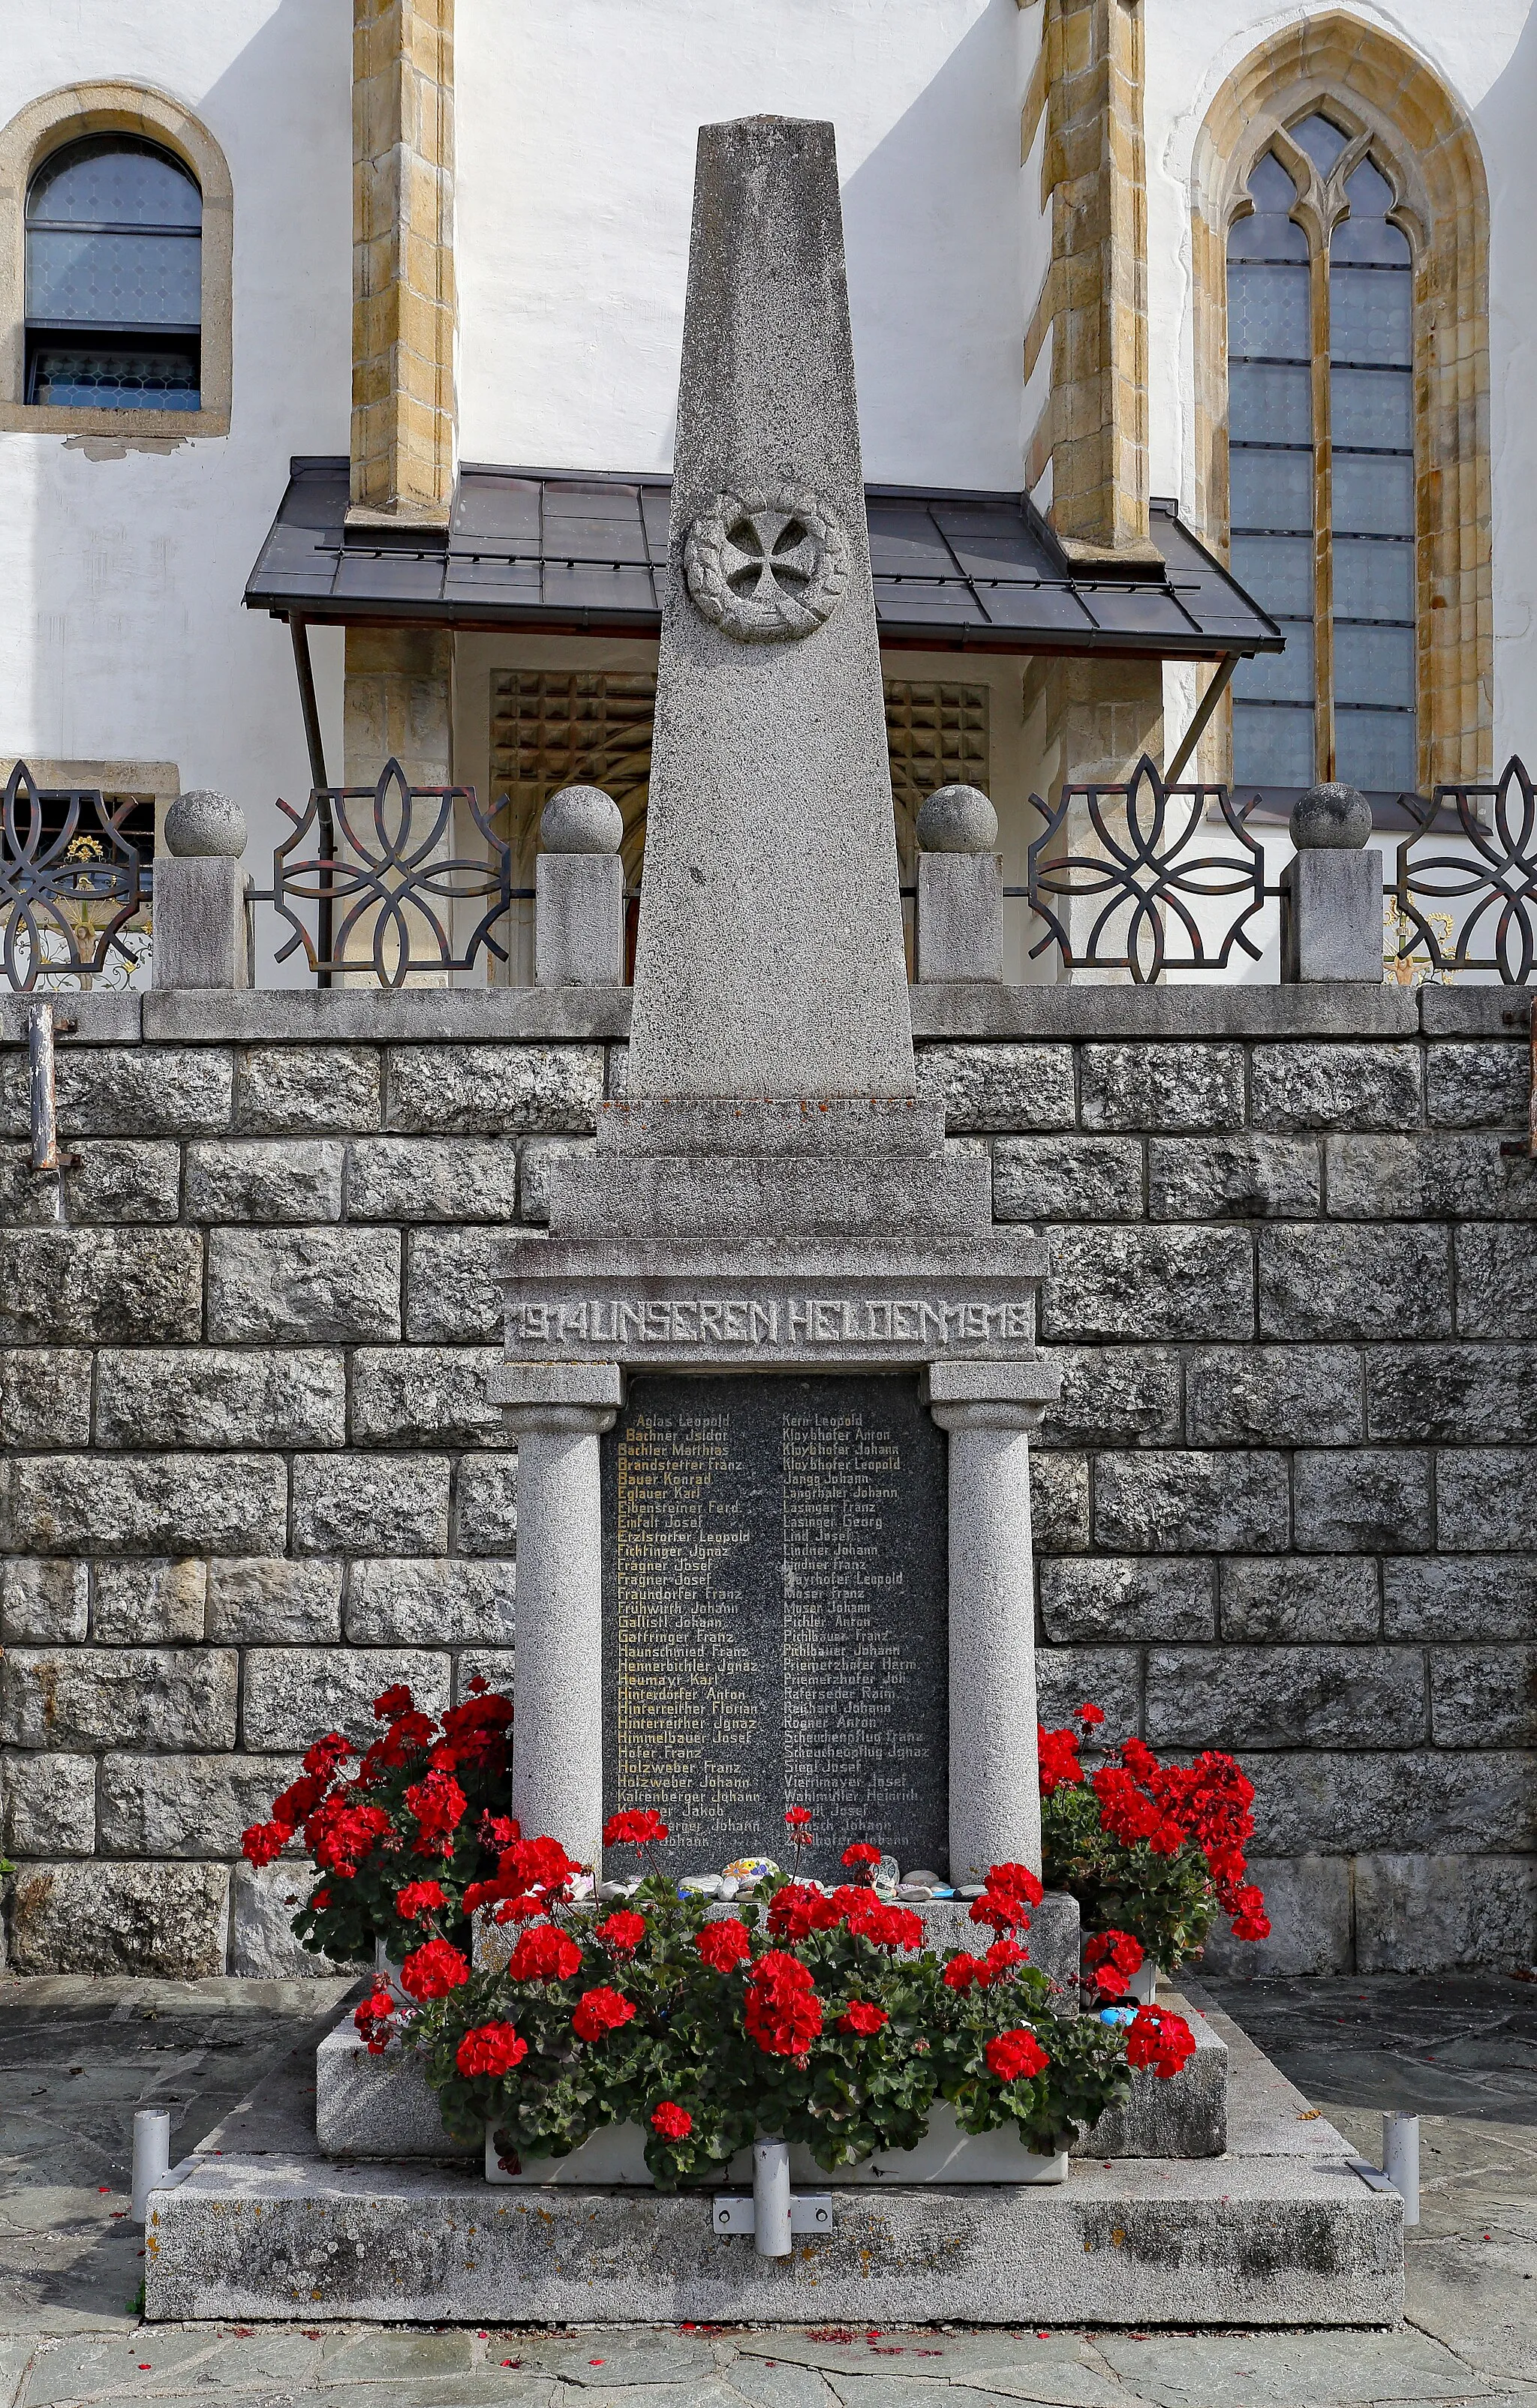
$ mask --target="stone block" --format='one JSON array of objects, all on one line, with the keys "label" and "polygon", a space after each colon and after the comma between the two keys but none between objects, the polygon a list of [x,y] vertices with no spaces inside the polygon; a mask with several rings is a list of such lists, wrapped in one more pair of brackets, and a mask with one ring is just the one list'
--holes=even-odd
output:
[{"label": "stone block", "polygon": [[54,1225],[58,1218],[59,1185],[50,1174],[34,1172],[31,1162],[31,1147],[30,1142],[0,1145],[0,1226]]},{"label": "stone block", "polygon": [[1252,1346],[1203,1350],[1188,1358],[1186,1376],[1187,1429],[1193,1442],[1202,1445],[1351,1445],[1364,1437],[1359,1358],[1348,1348]]},{"label": "stone block", "polygon": [[1207,1559],[1094,1556],[1046,1560],[1040,1562],[1041,1609],[1046,1640],[1053,1644],[1139,1641],[1194,1641],[1216,1637],[1214,1566]]},{"label": "stone block", "polygon": [[275,1351],[207,1347],[194,1350],[104,1349],[97,1358],[97,1442],[102,1446],[241,1447],[341,1446],[346,1439],[345,1360],[339,1352],[293,1347]]},{"label": "stone block", "polygon": [[1376,1563],[1369,1557],[1329,1557],[1314,1560],[1233,1557],[1222,1561],[1219,1577],[1221,1628],[1224,1641],[1271,1644],[1372,1641],[1381,1635],[1382,1620]]},{"label": "stone block", "polygon": [[221,1644],[326,1642],[341,1639],[342,1565],[336,1560],[258,1557],[212,1560],[208,1567],[208,1637]]},{"label": "stone block", "polygon": [[1367,1973],[1420,1973],[1530,1963],[1537,1953],[1537,1870],[1530,1857],[1386,1854],[1358,1857],[1355,1870],[1357,1971]]},{"label": "stone block", "polygon": [[388,1124],[390,1130],[431,1135],[553,1133],[592,1134],[603,1094],[604,1054],[597,1045],[420,1045],[389,1050]]},{"label": "stone block", "polygon": [[1076,1552],[1089,1545],[1089,1467],[1086,1455],[1030,1450],[1030,1482],[1032,1541],[1036,1554]]},{"label": "stone block", "polygon": [[287,1541],[287,1469],[281,1457],[258,1455],[95,1455],[19,1457],[12,1466],[0,1543],[26,1552],[166,1555],[277,1553]]},{"label": "stone block", "polygon": [[516,1215],[518,1148],[508,1139],[459,1139],[376,1137],[356,1140],[350,1150],[346,1189],[348,1218],[354,1221],[443,1222],[510,1222]]},{"label": "stone block", "polygon": [[208,1564],[198,1557],[104,1560],[94,1566],[92,1631],[93,1640],[104,1644],[150,1644],[200,1642],[206,1635]]},{"label": "stone block", "polygon": [[408,1683],[421,1710],[439,1716],[449,1703],[449,1656],[400,1648],[390,1652],[340,1648],[285,1647],[274,1650],[252,1648],[245,1658],[244,1743],[249,1750],[303,1750],[326,1730],[339,1728],[357,1741],[366,1741],[378,1733],[372,1700],[391,1684]]},{"label": "stone block", "polygon": [[1343,1856],[1311,1855],[1297,1858],[1251,1858],[1249,1878],[1262,1888],[1272,1929],[1269,1938],[1258,1942],[1236,1941],[1225,1916],[1219,1915],[1205,1946],[1200,1972],[1239,1979],[1294,1978],[1352,1971],[1351,1867]]},{"label": "stone block", "polygon": [[1383,917],[1381,861],[1373,851],[1330,846],[1299,850],[1281,871],[1281,976],[1288,984],[1353,982],[1378,991],[1383,983]]},{"label": "stone block", "polygon": [[524,1222],[536,1226],[549,1225],[552,1172],[559,1165],[573,1156],[592,1151],[592,1141],[581,1140],[536,1139],[524,1142],[520,1148],[520,1213]]},{"label": "stone block", "polygon": [[298,1755],[220,1754],[141,1755],[108,1751],[101,1762],[100,1844],[104,1853],[127,1857],[237,1859],[242,1833],[251,1824],[269,1818],[274,1797],[300,1774]]},{"label": "stone block", "polygon": [[1457,1326],[1459,1336],[1514,1340],[1537,1338],[1537,1231],[1528,1226],[1472,1224],[1456,1230]]},{"label": "stone block", "polygon": [[1441,1549],[1478,1554],[1537,1549],[1537,1460],[1529,1449],[1467,1448],[1441,1451],[1436,1459],[1437,1541]]},{"label": "stone block", "polygon": [[1141,1725],[1141,1670],[1139,1651],[1132,1647],[1075,1647],[1047,1646],[1037,1655],[1038,1718],[1044,1728],[1063,1727],[1070,1724],[1078,1705],[1087,1700],[1099,1704],[1107,1717],[1103,1734],[1107,1742],[1137,1732]]},{"label": "stone block", "polygon": [[78,1158],[64,1175],[65,1218],[70,1223],[168,1223],[179,1219],[181,1168],[180,1148],[175,1141],[98,1139],[81,1142],[72,1150]]},{"label": "stone block", "polygon": [[[56,1051],[57,1121],[61,1137],[179,1137],[226,1130],[231,1121],[232,1059],[223,1049],[196,1046],[80,1047],[65,1040]],[[28,1067],[25,1055],[10,1057],[0,1070],[7,1114],[20,1097],[19,1135],[29,1128],[26,1092]]]},{"label": "stone block", "polygon": [[32,1749],[235,1747],[238,1659],[233,1651],[207,1648],[78,1648],[9,1650],[0,1663],[0,1739],[10,1745]]},{"label": "stone block", "polygon": [[[245,876],[237,852],[182,856],[177,849],[155,864],[153,900],[154,941],[152,968],[155,981],[165,990],[208,991],[248,988],[251,977],[251,948],[245,896]],[[242,813],[239,831],[230,830],[232,845],[245,829]],[[172,814],[182,812],[182,800],[172,806]],[[172,815],[167,815],[167,832],[173,828]]]},{"label": "stone block", "polygon": [[87,1562],[65,1557],[13,1556],[0,1564],[0,1635],[6,1645],[23,1644],[46,1645],[84,1641],[88,1630],[90,1568]]},{"label": "stone block", "polygon": [[1171,1450],[1147,1454],[1106,1454],[1098,1458],[1095,1470],[1094,1540],[1096,1547],[1117,1552],[1261,1552],[1285,1550],[1289,1539],[1289,1505],[1286,1460],[1284,1455],[1254,1450],[1229,1453]]},{"label": "stone block", "polygon": [[226,1866],[196,1863],[96,1862],[36,1864],[24,1868],[16,1883],[11,1910],[10,1965],[15,1972],[155,1976],[186,1982],[224,1972],[229,1875]]},{"label": "stone block", "polygon": [[1254,1850],[1264,1856],[1404,1848],[1473,1855],[1530,1848],[1537,1843],[1537,1789],[1531,1782],[1529,1752],[1458,1752],[1419,1748],[1396,1751],[1372,1745],[1345,1753],[1320,1746],[1286,1754],[1257,1754],[1248,1768],[1256,1786]]},{"label": "stone block", "polygon": [[1431,1732],[1435,1745],[1449,1748],[1537,1747],[1537,1644],[1519,1645],[1438,1646],[1429,1651]]},{"label": "stone block", "polygon": [[1299,1451],[1294,1465],[1294,1542],[1300,1551],[1366,1552],[1429,1546],[1430,1541],[1429,1455],[1401,1450],[1354,1448],[1321,1452]]},{"label": "stone block", "polygon": [[1427,1077],[1428,1117],[1433,1125],[1454,1128],[1490,1128],[1519,1132],[1527,1127],[1530,1058],[1526,1042],[1441,1042],[1429,1047]]},{"label": "stone block", "polygon": [[1172,1349],[1099,1347],[1054,1349],[1050,1362],[1063,1373],[1060,1398],[1047,1407],[1041,1433],[1047,1446],[1178,1444],[1181,1435],[1180,1358]]},{"label": "stone block", "polygon": [[1005,1221],[1141,1221],[1144,1212],[1142,1143],[1137,1137],[1040,1136],[1000,1139],[993,1146],[994,1217]]},{"label": "stone block", "polygon": [[1250,1068],[1253,1125],[1279,1131],[1401,1130],[1415,1128],[1422,1123],[1420,1049],[1415,1043],[1359,1044],[1295,1042],[1255,1046]]},{"label": "stone block", "polygon": [[455,1547],[465,1555],[513,1557],[516,1551],[517,1456],[514,1451],[462,1459],[458,1466],[455,1484]]},{"label": "stone block", "polygon": [[352,1453],[295,1457],[293,1475],[294,1552],[313,1555],[390,1553],[406,1555],[443,1554],[448,1546],[450,1465],[445,1457]]},{"label": "stone block", "polygon": [[470,1693],[470,1684],[477,1674],[486,1682],[493,1692],[510,1697],[515,1693],[515,1651],[483,1647],[467,1647],[454,1658],[453,1680],[453,1703],[463,1703]]},{"label": "stone block", "polygon": [[399,1346],[381,1349],[358,1349],[352,1360],[352,1436],[359,1445],[398,1445],[423,1442],[455,1448],[502,1444],[506,1435],[505,1415],[487,1395],[491,1369],[502,1359],[502,1349]]},{"label": "stone block", "polygon": [[455,1645],[471,1641],[510,1646],[514,1637],[515,1567],[510,1560],[486,1560],[386,1558],[354,1562],[349,1570],[344,1624],[347,1640],[360,1644]]},{"label": "stone block", "polygon": [[273,1135],[377,1130],[381,1125],[381,1057],[375,1049],[360,1045],[254,1045],[242,1049],[237,1057],[234,1096],[234,1126],[242,1133]]},{"label": "stone block", "polygon": [[316,1879],[315,1869],[307,1859],[283,1857],[259,1868],[241,1861],[233,1867],[230,1895],[229,1942],[230,1972],[237,1977],[262,1980],[323,1977],[343,1970],[326,1956],[306,1950],[293,1931],[293,1918],[308,1899]]},{"label": "stone block", "polygon": [[1085,1128],[1166,1131],[1240,1130],[1244,1123],[1243,1050],[1238,1045],[1183,1043],[1085,1044],[1081,1054],[1082,1121]]},{"label": "stone block", "polygon": [[1041,1293],[1041,1332],[1044,1340],[1196,1340],[1246,1339],[1254,1334],[1254,1240],[1239,1228],[1112,1227],[1051,1230],[1046,1240],[1052,1268]]},{"label": "stone block", "polygon": [[948,1131],[982,1133],[1071,1129],[1076,1119],[1072,1052],[1069,1045],[996,1044],[925,1045],[916,1052],[916,1082],[919,1099],[943,1104]]},{"label": "stone block", "polygon": [[178,1228],[149,1231],[101,1227],[80,1229],[37,1227],[0,1231],[0,1344],[194,1342],[202,1334],[203,1242],[198,1231]]},{"label": "stone block", "polygon": [[3,1845],[5,1853],[22,1859],[93,1855],[95,1844],[96,1814],[95,1795],[96,1761],[93,1756],[51,1752],[44,1754],[20,1750],[7,1753],[0,1761],[0,1788],[4,1796]]},{"label": "stone block", "polygon": [[12,1449],[38,1449],[89,1446],[91,1437],[92,1355],[87,1349],[28,1347],[0,1351],[0,1445]]},{"label": "stone block", "polygon": [[194,1142],[187,1148],[184,1211],[189,1221],[208,1223],[307,1224],[337,1221],[340,1216],[344,1148],[338,1140],[305,1140],[232,1139]]},{"label": "stone block", "polygon": [[1537,1556],[1464,1555],[1391,1558],[1384,1564],[1385,1631],[1389,1638],[1459,1640],[1537,1640]]},{"label": "stone block", "polygon": [[1451,1335],[1450,1233],[1444,1228],[1401,1224],[1343,1226],[1323,1223],[1261,1228],[1258,1234],[1258,1334],[1267,1338],[1333,1341]]},{"label": "stone block", "polygon": [[504,1327],[504,1309],[497,1279],[497,1262],[506,1241],[501,1232],[487,1226],[447,1229],[419,1228],[407,1232],[407,1286],[405,1335],[410,1341],[465,1346],[477,1343],[501,1345]]},{"label": "stone block", "polygon": [[536,858],[535,975],[539,987],[620,987],[624,982],[625,920],[625,871],[615,853],[539,851]]},{"label": "stone block", "polygon": [[1424,1219],[1530,1219],[1537,1215],[1537,1181],[1524,1164],[1501,1157],[1500,1137],[1479,1134],[1450,1136],[1428,1132],[1413,1136],[1329,1138],[1326,1143],[1328,1210],[1332,1217],[1350,1220]]},{"label": "stone block", "polygon": [[1414,1746],[1427,1738],[1425,1664],[1419,1649],[1353,1646],[1245,1648],[1227,1646],[1216,1649],[1153,1649],[1146,1667],[1146,1738],[1155,1746],[1276,1749]]},{"label": "stone block", "polygon": [[1156,1221],[1228,1221],[1270,1218],[1309,1218],[1320,1211],[1321,1170],[1316,1140],[1239,1131],[1227,1137],[1153,1139],[1149,1146],[1149,1214]]},{"label": "stone block", "polygon": [[401,1311],[401,1235],[386,1228],[309,1227],[302,1229],[214,1229],[209,1234],[208,1334],[212,1340],[264,1344],[364,1344],[399,1338]]},{"label": "stone block", "polygon": [[1537,1344],[1427,1344],[1369,1349],[1366,1358],[1368,1430],[1374,1439],[1469,1443],[1537,1439]]}]

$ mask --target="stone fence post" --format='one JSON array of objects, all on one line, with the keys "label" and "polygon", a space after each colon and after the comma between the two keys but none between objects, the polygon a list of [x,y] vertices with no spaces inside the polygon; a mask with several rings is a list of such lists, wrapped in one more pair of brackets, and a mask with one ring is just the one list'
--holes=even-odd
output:
[{"label": "stone fence post", "polygon": [[1290,833],[1298,851],[1281,875],[1282,982],[1351,982],[1381,985],[1383,979],[1383,892],[1379,856],[1368,844],[1372,827],[1371,807],[1363,794],[1342,782],[1316,785],[1300,797],[1290,814]]},{"label": "stone fence post", "polygon": [[578,785],[560,790],[547,800],[540,821],[541,850],[536,863],[535,971],[539,986],[618,986],[624,982],[624,870],[618,854],[625,826],[619,806],[599,787]]},{"label": "stone fence post", "polygon": [[241,859],[247,841],[246,820],[237,803],[206,789],[182,794],[168,808],[164,827],[170,856],[155,863],[153,882],[151,978],[155,987],[207,990],[248,987],[251,983]]},{"label": "stone fence post", "polygon": [[927,1373],[927,1396],[934,1420],[949,1433],[949,1516],[950,1878],[956,1885],[983,1877],[992,1862],[1023,1862],[1039,1875],[1041,1862],[1035,1669],[1035,1612],[1029,1485],[1029,1435],[1060,1388],[1060,1369],[1036,1357],[1014,1361],[935,1363]]},{"label": "stone fence post", "polygon": [[515,1717],[512,1733],[511,1809],[527,1837],[553,1836],[580,1863],[600,1869],[603,1818],[602,1541],[599,1437],[613,1425],[624,1393],[617,1364],[510,1364],[494,1369],[489,1392],[503,1408],[518,1446]]},{"label": "stone fence post", "polygon": [[919,855],[916,932],[917,976],[920,982],[1001,982],[1003,976],[1002,928],[1002,867],[995,851],[998,828],[997,814],[988,797],[973,786],[954,783],[930,794],[917,815]]}]

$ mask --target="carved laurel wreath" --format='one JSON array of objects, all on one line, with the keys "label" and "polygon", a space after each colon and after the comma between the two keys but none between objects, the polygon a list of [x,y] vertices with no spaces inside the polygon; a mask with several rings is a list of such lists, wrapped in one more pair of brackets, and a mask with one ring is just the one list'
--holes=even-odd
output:
[{"label": "carved laurel wreath", "polygon": [[807,637],[830,617],[847,584],[850,564],[847,536],[831,506],[811,490],[783,489],[740,494],[723,491],[693,523],[684,548],[684,568],[689,593],[703,616],[743,642],[772,642]]}]

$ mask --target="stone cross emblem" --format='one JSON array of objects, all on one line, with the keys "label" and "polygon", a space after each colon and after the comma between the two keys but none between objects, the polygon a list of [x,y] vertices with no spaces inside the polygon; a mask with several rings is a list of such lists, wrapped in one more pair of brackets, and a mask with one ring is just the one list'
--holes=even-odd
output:
[{"label": "stone cross emblem", "polygon": [[745,494],[722,493],[694,522],[685,543],[684,566],[689,593],[703,616],[743,642],[772,642],[805,638],[829,618],[847,584],[850,552],[841,523],[826,502],[811,491],[781,490]]}]

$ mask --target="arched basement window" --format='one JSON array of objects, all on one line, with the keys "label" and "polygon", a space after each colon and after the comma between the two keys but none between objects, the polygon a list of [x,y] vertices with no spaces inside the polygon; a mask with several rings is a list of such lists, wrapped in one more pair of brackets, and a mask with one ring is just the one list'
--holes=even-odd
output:
[{"label": "arched basement window", "polygon": [[37,405],[196,411],[200,408],[202,196],[192,173],[169,152],[134,136],[104,135],[71,143],[50,154],[32,179],[26,214],[26,402]]},{"label": "arched basement window", "polygon": [[1320,778],[1339,778],[1385,798],[1415,789],[1417,767],[1412,258],[1407,236],[1390,221],[1395,190],[1368,154],[1368,137],[1350,137],[1315,110],[1258,161],[1247,183],[1251,210],[1233,222],[1227,244],[1230,534],[1233,572],[1281,623],[1288,643],[1282,658],[1243,665],[1233,681],[1234,785],[1285,796]]}]

